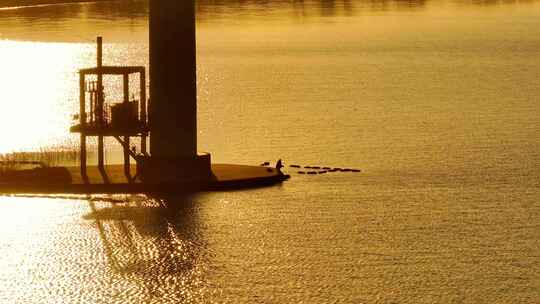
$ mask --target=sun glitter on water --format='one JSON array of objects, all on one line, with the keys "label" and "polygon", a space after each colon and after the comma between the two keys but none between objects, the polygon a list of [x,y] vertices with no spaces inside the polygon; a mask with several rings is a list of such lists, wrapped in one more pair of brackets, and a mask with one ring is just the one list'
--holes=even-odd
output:
[{"label": "sun glitter on water", "polygon": [[[2,106],[0,113],[0,153],[25,150],[34,150],[44,146],[61,145],[65,138],[73,111],[77,102],[68,98],[76,98],[76,71],[72,70],[72,66],[81,66],[87,56],[91,56],[90,52],[85,52],[86,47],[77,44],[57,43],[23,42],[5,40],[0,42],[0,66],[2,70],[0,74],[0,98]],[[25,58],[22,65],[21,58]],[[54,105],[49,101],[54,100]]]}]

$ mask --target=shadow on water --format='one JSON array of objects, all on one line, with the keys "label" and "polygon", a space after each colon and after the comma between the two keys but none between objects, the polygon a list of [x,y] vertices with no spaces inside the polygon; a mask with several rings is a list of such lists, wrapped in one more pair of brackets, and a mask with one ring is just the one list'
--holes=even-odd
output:
[{"label": "shadow on water", "polygon": [[134,283],[149,297],[158,297],[166,295],[177,294],[180,300],[185,296],[192,297],[202,282],[205,266],[205,245],[200,235],[197,211],[193,195],[177,195],[164,197],[154,197],[141,200],[135,199],[125,203],[89,200],[91,212],[83,218],[94,221],[111,270],[127,282]]}]

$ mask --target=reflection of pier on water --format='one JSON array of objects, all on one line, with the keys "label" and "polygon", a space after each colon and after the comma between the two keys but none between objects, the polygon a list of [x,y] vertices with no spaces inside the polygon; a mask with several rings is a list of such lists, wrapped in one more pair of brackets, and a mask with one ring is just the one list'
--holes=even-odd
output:
[{"label": "reflection of pier on water", "polygon": [[193,196],[178,196],[163,198],[148,198],[144,196],[131,196],[129,200],[125,202],[113,199],[89,200],[90,213],[84,216],[84,219],[94,221],[98,230],[102,245],[112,271],[127,283],[136,284],[135,288],[149,297],[174,296],[176,300],[186,300],[196,295],[202,296],[200,290],[207,263],[205,263],[205,245],[198,231],[197,210],[194,206]]}]

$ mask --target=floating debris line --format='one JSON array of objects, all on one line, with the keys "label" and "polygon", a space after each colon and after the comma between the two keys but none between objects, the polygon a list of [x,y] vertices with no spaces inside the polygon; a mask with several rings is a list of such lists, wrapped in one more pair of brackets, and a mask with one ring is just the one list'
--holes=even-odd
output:
[{"label": "floating debris line", "polygon": [[298,174],[308,174],[312,175],[317,174],[321,174],[339,172],[353,172],[357,173],[362,172],[360,169],[348,168],[335,167],[325,166],[320,166],[306,165],[304,166],[296,164],[292,164],[288,167],[295,168],[313,169],[317,171],[297,171]]},{"label": "floating debris line", "polygon": [[[310,170],[300,170],[296,172],[297,174],[308,175],[314,175],[330,173],[341,172],[351,172],[358,173],[362,172],[360,169],[350,168],[335,167],[316,165],[308,165],[290,164],[289,167],[299,169],[312,169]],[[271,163],[269,161],[265,161],[260,164],[260,166],[270,166]]]}]

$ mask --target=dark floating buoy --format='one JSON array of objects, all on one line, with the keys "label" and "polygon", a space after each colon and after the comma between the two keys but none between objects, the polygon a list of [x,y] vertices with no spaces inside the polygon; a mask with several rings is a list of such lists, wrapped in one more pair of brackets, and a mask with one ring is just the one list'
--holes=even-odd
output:
[{"label": "dark floating buoy", "polygon": [[361,172],[361,170],[357,169],[351,169],[351,172]]},{"label": "dark floating buoy", "polygon": [[322,169],[327,170],[332,169],[329,167],[322,167]]},{"label": "dark floating buoy", "polygon": [[314,175],[318,173],[315,171],[310,171],[306,173],[312,175]]},{"label": "dark floating buoy", "polygon": [[340,170],[342,172],[350,172],[351,170],[352,169],[345,168]]},{"label": "dark floating buoy", "polygon": [[342,169],[343,168],[335,167],[337,168],[333,168],[332,170],[337,171],[341,171]]},{"label": "dark floating buoy", "polygon": [[319,171],[318,174],[323,174],[327,173],[327,171]]},{"label": "dark floating buoy", "polygon": [[261,164],[259,165],[261,166],[268,166],[271,164],[269,162],[265,162]]},{"label": "dark floating buoy", "polygon": [[319,166],[312,166],[312,169],[321,169],[321,167]]},{"label": "dark floating buoy", "polygon": [[312,169],[314,167],[310,166],[304,166],[304,168],[308,169]]},{"label": "dark floating buoy", "polygon": [[301,168],[301,166],[299,165],[290,165],[290,167],[295,168]]},{"label": "dark floating buoy", "polygon": [[301,174],[305,174],[307,173],[303,171],[299,171],[296,173]]},{"label": "dark floating buoy", "polygon": [[328,170],[328,172],[335,172],[338,170],[336,169],[332,169]]}]

